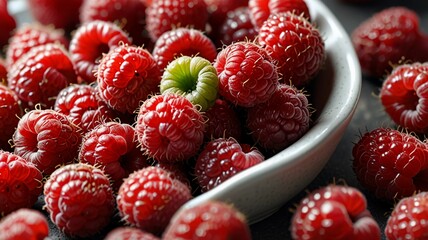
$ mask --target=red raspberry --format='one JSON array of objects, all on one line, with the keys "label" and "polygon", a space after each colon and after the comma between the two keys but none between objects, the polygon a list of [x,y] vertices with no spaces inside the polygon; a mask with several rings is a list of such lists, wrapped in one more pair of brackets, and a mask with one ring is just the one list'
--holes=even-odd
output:
[{"label": "red raspberry", "polygon": [[28,112],[20,119],[13,137],[14,149],[15,154],[19,155],[27,161],[33,163],[41,171],[46,175],[51,174],[58,165],[64,164],[72,162],[77,158],[78,152],[82,137],[78,131],[77,126],[72,123],[65,115],[52,110],[47,109],[45,110],[32,110]]},{"label": "red raspberry", "polygon": [[209,191],[238,173],[258,164],[264,160],[264,156],[256,148],[252,148],[250,145],[238,143],[235,139],[231,138],[226,139],[224,138],[219,138],[213,140],[207,144],[197,158],[195,168],[195,174],[203,192]]},{"label": "red raspberry", "polygon": [[182,210],[176,213],[169,224],[162,237],[163,240],[187,239],[200,240],[229,239],[251,240],[251,233],[245,217],[242,213],[231,205],[218,201],[207,201],[200,204]]},{"label": "red raspberry", "polygon": [[278,75],[276,67],[271,58],[265,50],[256,44],[249,42],[238,42],[230,45],[223,49],[218,55],[215,61],[214,66],[217,71],[219,79],[219,93],[227,100],[237,105],[245,107],[251,107],[257,104],[267,101],[272,95],[278,84]]},{"label": "red raspberry", "polygon": [[62,166],[54,171],[44,185],[44,193],[45,207],[50,216],[51,221],[63,232],[68,235],[78,237],[87,237],[95,234],[107,226],[114,213],[115,205],[115,201],[108,177],[104,174],[102,170],[87,164],[78,163]]},{"label": "red raspberry", "polygon": [[392,212],[387,221],[385,229],[385,234],[388,240],[410,239],[427,239],[428,235],[428,225],[425,219],[428,213],[428,192],[420,192],[420,193],[401,199],[395,206]]},{"label": "red raspberry", "polygon": [[143,38],[143,32],[146,27],[145,24],[145,15],[146,7],[142,0],[92,0],[88,1],[84,1],[82,6],[80,9],[80,19],[82,24],[97,20],[113,22],[122,27],[130,36],[134,44],[141,45],[144,43]]},{"label": "red raspberry", "polygon": [[146,14],[146,19],[147,29],[152,40],[155,41],[165,32],[178,27],[189,27],[204,31],[208,18],[208,12],[206,3],[202,0],[157,0],[147,7]]},{"label": "red raspberry", "polygon": [[45,25],[52,25],[56,28],[63,29],[68,32],[76,28],[80,22],[78,13],[81,6],[84,0],[70,0],[66,1],[48,0],[28,0],[28,9],[32,17],[37,21]]},{"label": "red raspberry", "polygon": [[150,166],[139,170],[131,174],[124,181],[119,190],[116,201],[119,211],[125,222],[131,225],[154,234],[158,234],[162,233],[173,215],[184,203],[191,199],[190,189],[180,181],[172,177],[170,172],[157,167]]},{"label": "red raspberry", "polygon": [[364,134],[358,142],[354,145],[352,153],[354,158],[353,163],[353,168],[359,181],[363,187],[374,193],[377,198],[389,200],[402,198],[411,195],[417,191],[421,190],[423,191],[428,190],[428,185],[426,180],[428,176],[428,146],[412,135],[395,130],[386,128],[379,128]]},{"label": "red raspberry", "polygon": [[199,56],[204,58],[211,62],[213,62],[217,55],[217,50],[214,44],[202,31],[194,29],[184,28],[176,28],[178,29],[173,29],[166,32],[161,35],[156,42],[153,51],[153,56],[162,72],[166,67],[167,65],[176,58],[182,56]]},{"label": "red raspberry", "polygon": [[241,7],[236,9],[229,12],[228,13],[226,18],[219,30],[220,33],[217,39],[217,45],[229,45],[234,42],[245,41],[254,41],[258,35],[258,31],[253,24],[249,16],[249,11],[248,7]]},{"label": "red raspberry", "polygon": [[[12,153],[0,150],[0,215],[6,215],[20,208],[29,208],[33,206],[42,192],[42,174],[34,165],[29,163],[24,159],[19,156]],[[2,231],[0,231],[1,236]]]},{"label": "red raspberry", "polygon": [[0,149],[11,151],[12,150],[9,142],[12,137],[14,133],[20,117],[22,116],[22,113],[18,98],[17,98],[16,94],[7,87],[1,84],[0,85],[0,128]]},{"label": "red raspberry", "polygon": [[147,158],[140,149],[137,143],[135,130],[131,125],[114,122],[108,122],[99,125],[85,135],[79,152],[79,162],[86,163],[96,166],[104,171],[109,177],[112,183],[113,189],[117,190],[127,176],[131,173],[144,167],[148,166]]},{"label": "red raspberry", "polygon": [[259,31],[258,40],[261,45],[267,50],[274,60],[276,60],[279,68],[279,73],[282,78],[282,83],[291,84],[297,87],[302,87],[308,85],[309,81],[317,75],[323,65],[326,56],[325,52],[324,41],[320,33],[316,27],[304,17],[287,12],[271,15],[264,23]]},{"label": "red raspberry", "polygon": [[142,101],[146,100],[148,96],[159,92],[159,85],[161,77],[160,71],[155,61],[150,53],[141,47],[122,45],[112,50],[102,58],[98,67],[97,78],[99,96],[104,101],[112,108],[122,113],[133,113],[137,111]]},{"label": "red raspberry", "polygon": [[13,15],[11,15],[8,9],[8,1],[6,0],[0,0],[0,30],[1,28],[0,35],[0,51],[8,44],[9,38],[13,35],[13,31],[16,29],[17,25],[16,21]]},{"label": "red raspberry", "polygon": [[159,238],[150,233],[141,230],[137,228],[129,227],[117,227],[108,233],[104,240],[160,240]]},{"label": "red raspberry", "polygon": [[427,38],[419,30],[419,18],[416,12],[405,7],[390,7],[374,14],[373,16],[362,23],[351,33],[352,41],[360,62],[362,70],[366,75],[377,77],[381,77],[391,70],[393,65],[400,64],[402,60],[421,61],[428,60]]},{"label": "red raspberry", "polygon": [[267,150],[275,151],[280,151],[296,141],[303,135],[306,133],[310,125],[310,114],[308,99],[304,93],[289,85],[281,84],[276,90],[272,96],[267,102],[248,109],[247,125],[250,130],[252,138],[261,146]]},{"label": "red raspberry", "polygon": [[63,31],[47,26],[42,25],[38,23],[24,23],[18,27],[10,39],[9,42],[6,53],[6,61],[8,66],[10,67],[22,56],[33,48],[37,46],[43,45],[51,43],[57,43],[63,45],[66,49],[68,46],[68,41],[64,35]]},{"label": "red raspberry", "polygon": [[392,73],[384,80],[380,93],[380,100],[385,110],[394,121],[398,125],[410,131],[418,133],[428,133],[428,123],[426,120],[428,117],[428,105],[425,105],[428,97],[425,93],[427,89],[428,79],[428,64],[413,63],[411,64],[400,65],[393,69]]},{"label": "red raspberry", "polygon": [[155,166],[170,172],[172,178],[180,181],[190,188],[191,190],[192,186],[192,185],[190,181],[190,176],[187,174],[191,171],[187,169],[187,165],[183,163],[178,162],[178,163],[157,162],[154,166]]},{"label": "red raspberry", "polygon": [[304,18],[310,21],[310,13],[307,5],[304,0],[249,0],[248,5],[250,12],[250,17],[253,23],[256,28],[261,28],[264,23],[269,17],[272,14],[278,14],[282,12],[291,12],[297,15],[301,15]]},{"label": "red raspberry", "polygon": [[238,115],[236,111],[230,105],[226,100],[221,99],[217,99],[212,107],[208,109],[205,113],[207,119],[206,126],[204,134],[204,138],[209,141],[213,139],[220,138],[227,138],[231,137],[239,141],[242,135],[242,129],[240,120]]},{"label": "red raspberry", "polygon": [[338,239],[336,240],[359,239],[381,239],[380,228],[367,209],[367,202],[365,197],[358,189],[348,186],[329,185],[320,189],[314,191],[301,200],[292,218],[291,227],[291,232],[293,239]]},{"label": "red raspberry", "polygon": [[55,103],[55,99],[61,90],[70,84],[77,82],[77,77],[72,63],[67,51],[60,44],[50,43],[52,44],[41,45],[33,48],[19,59],[10,69],[8,75],[8,85],[12,91],[16,93],[21,102],[23,108],[34,109],[37,104],[42,108],[47,109],[53,107]]},{"label": "red raspberry", "polygon": [[192,103],[183,96],[174,94],[166,94],[164,95],[157,95],[150,98],[143,103],[139,111],[135,128],[138,136],[138,140],[141,144],[143,150],[147,150],[148,155],[158,161],[174,162],[187,160],[196,154],[203,142],[204,120],[201,113],[196,109]]},{"label": "red raspberry", "polygon": [[49,226],[47,220],[43,214],[36,210],[26,208],[23,208],[11,213],[2,219],[0,223],[0,239],[5,240],[17,240],[21,239],[32,240],[43,240],[48,238],[49,232]]},{"label": "red raspberry", "polygon": [[113,23],[99,20],[96,20],[82,25],[76,29],[71,40],[69,50],[78,75],[82,78],[79,82],[87,82],[89,83],[97,81],[95,74],[97,70],[99,61],[105,53],[121,44],[129,44],[131,41],[126,33],[119,27]]},{"label": "red raspberry", "polygon": [[55,102],[54,110],[63,114],[67,115],[72,122],[79,127],[82,133],[85,133],[91,130],[100,124],[107,121],[111,121],[117,117],[115,111],[109,108],[108,105],[97,96],[98,92],[93,86],[81,84],[73,84],[61,90],[58,95]]}]

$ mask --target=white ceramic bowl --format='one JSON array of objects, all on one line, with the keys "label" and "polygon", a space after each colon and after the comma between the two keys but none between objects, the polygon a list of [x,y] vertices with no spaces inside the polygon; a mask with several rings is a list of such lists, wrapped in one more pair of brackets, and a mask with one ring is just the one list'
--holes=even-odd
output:
[{"label": "white ceramic bowl", "polygon": [[220,200],[231,203],[246,215],[249,223],[254,223],[270,215],[276,211],[289,200],[307,186],[321,171],[333,153],[352,117],[359,99],[361,87],[361,72],[359,63],[348,35],[331,11],[319,0],[307,0],[312,20],[320,31],[325,41],[325,47],[327,55],[327,60],[324,68],[314,83],[313,90],[311,94],[311,103],[317,111],[314,124],[304,136],[292,145],[265,161],[234,176],[215,188],[193,199],[184,205],[182,209],[196,205],[208,200]]}]

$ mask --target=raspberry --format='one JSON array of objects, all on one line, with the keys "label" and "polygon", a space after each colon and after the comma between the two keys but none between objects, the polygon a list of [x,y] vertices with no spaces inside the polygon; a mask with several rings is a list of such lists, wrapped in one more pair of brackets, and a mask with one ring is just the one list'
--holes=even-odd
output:
[{"label": "raspberry", "polygon": [[249,16],[249,11],[248,7],[241,7],[236,9],[229,12],[228,13],[226,18],[219,30],[220,34],[219,33],[218,41],[217,45],[229,45],[234,42],[245,41],[254,41],[258,35],[258,31],[253,24]]},{"label": "raspberry", "polygon": [[54,29],[53,27],[45,26],[38,23],[24,23],[18,27],[10,39],[9,42],[6,53],[6,61],[8,66],[10,67],[22,56],[33,48],[37,46],[43,45],[51,43],[57,43],[63,45],[66,49],[68,46],[68,41],[64,35],[64,32],[58,29]]},{"label": "raspberry", "polygon": [[14,153],[22,157],[27,161],[32,163],[41,171],[46,175],[51,174],[58,165],[64,164],[72,162],[77,158],[78,150],[82,138],[77,128],[65,115],[52,110],[47,109],[45,110],[32,110],[26,113],[19,121],[15,132],[13,136],[14,149]]},{"label": "raspberry", "polygon": [[251,240],[251,233],[245,217],[239,210],[228,204],[223,202],[210,200],[197,205],[182,210],[176,213],[162,236],[162,240],[187,239],[199,240],[228,239]]},{"label": "raspberry", "polygon": [[219,93],[227,100],[236,105],[244,107],[251,107],[257,104],[267,101],[272,95],[278,84],[278,75],[276,67],[271,58],[265,50],[256,44],[249,42],[238,42],[227,46],[218,55],[215,61],[214,65],[218,73],[219,81]]},{"label": "raspberry", "polygon": [[163,95],[157,95],[150,98],[143,103],[139,111],[135,128],[138,136],[138,141],[142,144],[142,149],[147,151],[148,155],[158,161],[175,162],[183,161],[188,159],[196,154],[203,142],[204,120],[202,115],[193,105],[189,100],[182,96],[174,94],[167,94]]},{"label": "raspberry", "polygon": [[123,43],[128,45],[131,41],[126,33],[119,27],[113,23],[99,20],[96,20],[82,25],[76,29],[71,40],[69,50],[71,57],[76,69],[77,73],[81,79],[80,82],[87,82],[89,83],[97,81],[95,74],[98,67],[98,61],[102,58],[103,54]]},{"label": "raspberry", "polygon": [[203,112],[212,106],[217,98],[218,86],[219,82],[216,69],[212,66],[211,62],[204,58],[196,56],[196,57],[183,56],[176,59],[169,64],[168,65],[163,74],[160,84],[160,91],[162,94],[173,93],[184,96],[194,105],[199,107],[199,110]]},{"label": "raspberry", "polygon": [[180,56],[199,56],[204,58],[211,62],[213,62],[217,55],[217,50],[214,44],[202,31],[194,29],[184,28],[177,28],[166,32],[161,35],[156,42],[153,51],[153,55],[160,69],[163,71],[171,61]]},{"label": "raspberry", "polygon": [[180,163],[155,162],[157,163],[153,166],[163,169],[171,173],[171,178],[181,181],[183,183],[191,189],[192,188],[190,180],[190,176],[188,174],[189,172],[186,165],[179,162]]},{"label": "raspberry", "polygon": [[206,4],[203,0],[157,0],[148,6],[146,12],[146,27],[152,40],[155,41],[165,32],[178,27],[188,27],[204,31],[208,18],[208,12]]},{"label": "raspberry", "polygon": [[387,221],[385,229],[385,233],[386,237],[390,240],[407,239],[426,239],[428,236],[428,225],[425,220],[428,213],[428,192],[422,192],[412,196],[406,197],[400,200],[395,206]]},{"label": "raspberry", "polygon": [[19,59],[10,69],[8,75],[8,85],[12,91],[16,93],[21,102],[23,108],[34,109],[37,104],[42,108],[47,109],[53,107],[55,103],[55,98],[61,90],[70,84],[77,82],[77,78],[73,64],[66,50],[60,44],[50,43],[52,44],[41,45],[33,48]]},{"label": "raspberry", "polygon": [[289,85],[281,84],[276,90],[270,99],[265,103],[260,104],[248,109],[247,125],[250,130],[250,134],[255,141],[266,150],[270,150],[274,152],[279,151],[287,147],[296,141],[307,132],[310,126],[310,120],[311,114],[309,110],[309,105],[307,97],[304,93]]},{"label": "raspberry", "polygon": [[213,140],[207,144],[197,158],[195,168],[195,174],[203,192],[208,191],[219,185],[228,179],[240,172],[258,164],[264,160],[264,156],[257,149],[245,144],[241,144],[232,138],[224,139],[226,138],[219,138]]},{"label": "raspberry", "polygon": [[381,77],[391,70],[393,65],[400,64],[401,60],[422,61],[427,60],[426,39],[419,30],[419,18],[416,12],[405,7],[390,7],[378,12],[354,29],[351,36],[353,44],[360,62],[362,70],[366,75],[376,77]]},{"label": "raspberry", "polygon": [[354,158],[353,163],[353,168],[359,181],[363,187],[374,193],[377,198],[389,200],[398,199],[411,195],[417,191],[421,190],[423,191],[428,190],[428,184],[427,180],[428,174],[428,146],[415,137],[409,134],[401,132],[397,130],[386,128],[378,128],[362,135],[360,139],[354,146],[352,152]]},{"label": "raspberry", "polygon": [[102,58],[98,67],[97,78],[99,96],[104,101],[112,108],[122,113],[133,113],[138,110],[141,102],[147,99],[148,96],[159,92],[160,72],[155,61],[150,53],[141,47],[122,45],[112,50]]},{"label": "raspberry", "polygon": [[248,5],[252,22],[256,28],[261,28],[264,23],[269,17],[272,14],[278,14],[282,12],[291,12],[297,15],[301,15],[304,18],[310,21],[310,13],[305,1],[303,0],[249,0]]},{"label": "raspberry", "polygon": [[18,123],[19,119],[22,115],[22,113],[18,98],[17,98],[16,94],[7,87],[1,84],[0,85],[0,144],[0,149],[11,151],[12,150],[9,142],[13,134]]},{"label": "raspberry", "polygon": [[45,25],[52,25],[58,29],[63,29],[67,32],[69,32],[77,27],[80,22],[78,13],[81,6],[84,0],[69,0],[64,2],[55,0],[28,0],[28,9],[32,17],[37,21]]},{"label": "raspberry", "polygon": [[348,186],[329,185],[309,193],[299,204],[291,220],[291,231],[293,239],[335,239],[339,240],[352,239],[381,239],[379,227],[367,209],[367,202],[365,197],[358,189]]},{"label": "raspberry", "polygon": [[267,50],[274,60],[276,60],[279,68],[279,73],[282,78],[282,83],[291,84],[297,87],[302,87],[308,85],[311,79],[315,77],[321,69],[325,60],[326,56],[325,52],[324,41],[320,33],[316,27],[304,17],[287,12],[281,12],[283,13],[273,14],[264,22],[259,31],[258,38],[259,43]]},{"label": "raspberry", "polygon": [[[33,206],[42,192],[42,173],[33,165],[27,162],[19,156],[12,153],[0,150],[0,214],[5,215],[21,208],[29,208]],[[2,231],[0,231],[1,236]]]},{"label": "raspberry", "polygon": [[123,124],[115,122],[108,122],[99,125],[85,135],[79,152],[79,162],[86,163],[96,166],[104,171],[109,177],[112,183],[113,189],[117,190],[124,179],[131,173],[144,167],[148,166],[147,157],[143,155],[140,149],[137,145],[136,134],[134,128],[127,124]]},{"label": "raspberry", "polygon": [[159,238],[150,233],[141,230],[137,228],[129,227],[117,227],[108,233],[104,240],[155,240],[159,240]]},{"label": "raspberry", "polygon": [[184,184],[178,180],[171,177],[171,173],[167,171],[157,167],[150,166],[139,170],[131,174],[124,181],[119,190],[116,200],[119,211],[125,222],[131,225],[154,234],[158,234],[162,233],[173,215],[184,203],[191,199],[190,189]]},{"label": "raspberry", "polygon": [[141,45],[144,43],[143,38],[143,31],[145,28],[145,15],[146,7],[142,0],[92,0],[90,1],[84,1],[82,6],[80,9],[80,19],[82,24],[92,22],[90,21],[99,20],[113,22],[121,26],[125,32],[129,33],[133,43],[137,45]]},{"label": "raspberry", "polygon": [[17,25],[16,21],[13,15],[10,14],[8,8],[8,1],[6,0],[0,0],[0,30],[1,28],[0,37],[0,51],[8,44],[9,38],[13,35],[13,31],[16,29]]},{"label": "raspberry", "polygon": [[72,122],[79,127],[82,133],[85,133],[91,130],[100,124],[107,121],[111,121],[117,116],[116,112],[108,107],[108,105],[97,96],[98,92],[97,89],[89,85],[79,84],[73,84],[61,90],[56,99],[54,106],[54,110],[63,114],[67,115]]},{"label": "raspberry", "polygon": [[36,210],[26,208],[22,208],[11,213],[2,219],[0,223],[0,239],[5,240],[16,240],[20,239],[33,240],[43,240],[48,238],[49,232],[49,226],[47,220],[43,214]]},{"label": "raspberry", "polygon": [[428,119],[428,105],[425,107],[425,101],[428,97],[426,93],[428,80],[428,64],[412,63],[414,64],[408,64],[400,65],[393,69],[392,73],[384,80],[380,93],[380,100],[385,110],[394,121],[398,125],[405,128],[409,131],[420,133],[428,133],[428,122],[424,119]]},{"label": "raspberry", "polygon": [[204,136],[205,140],[211,141],[210,140],[223,137],[223,138],[227,138],[231,137],[237,140],[241,140],[242,134],[242,129],[240,120],[238,115],[234,109],[230,105],[226,100],[221,99],[217,99],[212,107],[208,109],[205,113],[207,119],[205,131]]},{"label": "raspberry", "polygon": [[108,177],[104,174],[102,170],[90,165],[79,163],[62,166],[54,171],[44,185],[44,193],[45,207],[50,216],[51,221],[63,232],[68,235],[78,237],[87,237],[95,234],[104,228],[110,221],[114,212],[115,201]]}]

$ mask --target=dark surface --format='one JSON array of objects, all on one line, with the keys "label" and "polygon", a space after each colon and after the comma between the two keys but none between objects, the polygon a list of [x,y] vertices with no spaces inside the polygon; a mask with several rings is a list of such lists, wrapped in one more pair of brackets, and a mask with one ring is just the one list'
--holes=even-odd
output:
[{"label": "dark surface", "polygon": [[[334,182],[344,182],[350,186],[356,187],[364,193],[367,199],[369,209],[381,228],[382,234],[382,238],[385,239],[383,232],[388,217],[393,207],[393,205],[375,199],[374,196],[364,190],[358,182],[352,169],[352,151],[353,143],[358,141],[360,134],[378,127],[385,126],[390,126],[391,122],[384,112],[377,95],[381,86],[382,79],[373,79],[363,76],[361,95],[355,114],[342,139],[332,157],[325,167],[312,183],[301,193],[291,200],[278,211],[271,216],[260,222],[253,224],[251,227],[254,240],[271,239],[291,239],[289,229],[292,216],[292,211],[302,198],[306,195],[306,191],[310,191]],[[427,29],[428,19],[428,1],[416,0],[407,1],[391,0],[372,0],[373,3],[359,4],[351,4],[341,0],[322,0],[336,16],[349,34],[363,21],[382,9],[392,6],[405,6],[418,12],[420,19],[421,29]]]}]

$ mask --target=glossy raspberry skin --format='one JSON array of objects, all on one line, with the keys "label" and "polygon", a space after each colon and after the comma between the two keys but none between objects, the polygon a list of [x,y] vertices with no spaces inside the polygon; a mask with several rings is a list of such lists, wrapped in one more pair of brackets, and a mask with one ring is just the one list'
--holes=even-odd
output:
[{"label": "glossy raspberry skin", "polygon": [[277,63],[279,68],[279,73],[282,79],[281,82],[287,84],[291,84],[297,87],[302,87],[307,86],[310,82],[318,73],[321,69],[324,63],[326,57],[325,52],[324,40],[316,27],[304,17],[287,12],[280,13],[271,15],[264,23],[259,30],[258,41],[269,53]]},{"label": "glossy raspberry skin", "polygon": [[232,138],[224,139],[226,138],[219,138],[208,142],[199,155],[196,161],[195,170],[195,174],[203,192],[211,190],[238,173],[258,164],[264,160],[264,156],[257,149],[245,144],[241,144]]},{"label": "glossy raspberry skin", "polygon": [[388,128],[378,128],[364,134],[354,146],[352,151],[353,157],[353,168],[357,178],[363,187],[367,189],[380,199],[390,200],[399,199],[413,194],[418,191],[423,191],[428,190],[428,184],[427,180],[428,172],[428,151],[427,145],[412,135]]},{"label": "glossy raspberry skin", "polygon": [[258,31],[252,23],[249,15],[249,11],[248,7],[241,7],[228,12],[227,16],[224,21],[219,30],[220,33],[218,37],[217,44],[219,46],[225,45],[229,45],[234,42],[245,41],[254,41],[258,35]]},{"label": "glossy raspberry skin", "polygon": [[124,179],[131,173],[149,165],[147,158],[143,153],[138,146],[135,130],[131,125],[114,122],[107,122],[99,125],[85,135],[80,148],[78,158],[80,162],[96,166],[104,171],[110,179],[114,190],[117,190]]},{"label": "glossy raspberry skin", "polygon": [[206,126],[204,134],[204,139],[207,141],[218,138],[227,138],[231,137],[239,141],[242,137],[242,132],[243,132],[240,120],[238,114],[234,108],[225,100],[221,99],[217,99],[212,107],[208,109],[205,113],[207,119]]},{"label": "glossy raspberry skin", "polygon": [[8,75],[8,85],[11,90],[15,92],[21,102],[23,108],[34,109],[37,104],[43,109],[48,109],[53,107],[55,103],[55,98],[62,89],[73,83],[77,83],[77,77],[75,73],[74,66],[67,51],[61,45],[54,43],[42,45],[33,48],[19,59],[10,69]]},{"label": "glossy raspberry skin", "polygon": [[13,31],[16,29],[17,25],[15,18],[13,15],[11,15],[8,9],[8,1],[6,0],[1,0],[0,3],[0,29],[2,29],[0,33],[0,49],[2,49],[8,44],[9,38],[13,35]]},{"label": "glossy raspberry skin", "polygon": [[19,156],[12,153],[0,150],[0,213],[6,215],[21,208],[31,208],[36,202],[38,197],[42,192],[42,174],[35,166]]},{"label": "glossy raspberry skin", "polygon": [[80,20],[82,24],[97,20],[112,22],[120,26],[124,31],[128,33],[133,43],[140,46],[144,43],[143,36],[143,32],[146,26],[145,23],[145,15],[146,7],[142,0],[113,0],[115,1],[107,0],[91,0],[89,1],[84,1],[80,10]]},{"label": "glossy raspberry skin", "polygon": [[161,74],[157,65],[151,54],[146,50],[140,47],[124,45],[121,45],[112,50],[107,54],[103,56],[99,65],[97,75],[98,91],[100,98],[112,108],[121,113],[133,113],[137,111],[142,101],[146,100],[148,96],[158,93]]},{"label": "glossy raspberry skin", "polygon": [[10,39],[9,42],[6,53],[6,61],[8,66],[10,67],[22,56],[33,48],[42,45],[52,43],[57,43],[62,45],[66,48],[68,47],[69,43],[65,36],[63,31],[47,26],[39,24],[35,22],[36,23],[25,23],[19,26],[14,33]]},{"label": "glossy raspberry skin", "polygon": [[158,39],[155,44],[152,54],[162,72],[166,68],[168,64],[176,58],[182,56],[197,56],[202,57],[206,59],[211,62],[213,62],[217,55],[217,50],[212,40],[207,37],[202,31],[198,30],[181,27],[181,28],[172,29],[162,34]]},{"label": "glossy raspberry skin", "polygon": [[304,0],[249,0],[248,6],[250,13],[250,17],[254,26],[259,29],[269,17],[272,14],[277,14],[283,12],[292,12],[297,15],[301,15],[310,21],[311,16],[307,5]]},{"label": "glossy raspberry skin", "polygon": [[84,82],[91,83],[96,81],[95,73],[97,72],[98,64],[103,55],[121,44],[130,44],[131,41],[126,33],[119,27],[113,23],[99,20],[96,20],[79,26],[75,31],[71,40],[69,50],[71,57],[76,69],[77,74],[81,78],[79,82]]},{"label": "glossy raspberry skin", "polygon": [[386,237],[390,240],[407,239],[426,239],[428,236],[428,225],[425,220],[428,214],[428,192],[421,192],[419,193],[402,199],[396,204],[387,221],[385,229],[385,233]]},{"label": "glossy raspberry skin", "polygon": [[275,91],[271,98],[265,103],[260,104],[248,109],[248,115],[246,121],[247,126],[250,130],[250,134],[257,144],[261,146],[266,150],[277,152],[287,147],[296,141],[307,132],[310,126],[311,118],[310,120],[311,114],[309,110],[310,105],[305,94],[292,86],[281,84]]},{"label": "glossy raspberry skin", "polygon": [[293,239],[339,239],[337,240],[358,239],[381,239],[380,228],[367,209],[367,202],[365,197],[358,189],[349,186],[329,185],[311,192],[303,199],[302,199],[293,215],[290,229]]},{"label": "glossy raspberry skin", "polygon": [[76,28],[80,22],[79,17],[79,10],[84,0],[70,0],[66,1],[46,0],[29,0],[28,3],[29,6],[28,9],[34,19],[44,25],[52,25],[58,29],[63,29],[68,32]]},{"label": "glossy raspberry skin", "polygon": [[47,238],[49,234],[49,227],[48,222],[44,215],[39,211],[27,208],[22,208],[11,213],[2,219],[0,223],[0,239],[5,240],[17,240],[21,239],[32,240],[43,240]]},{"label": "glossy raspberry skin", "polygon": [[251,240],[251,233],[245,217],[239,210],[228,204],[223,202],[211,200],[182,210],[176,213],[161,238],[165,240],[184,239],[203,240],[226,239],[230,239]]},{"label": "glossy raspberry skin", "polygon": [[219,80],[219,93],[227,100],[236,105],[244,107],[251,107],[257,104],[267,101],[272,95],[278,84],[278,75],[276,67],[271,58],[265,50],[256,44],[249,42],[238,42],[230,45],[225,48],[218,54],[214,64],[218,74]]},{"label": "glossy raspberry skin", "polygon": [[65,115],[52,110],[47,109],[45,110],[32,110],[26,113],[19,121],[15,132],[13,136],[14,149],[14,153],[22,157],[27,161],[32,163],[46,175],[51,173],[60,165],[73,162],[77,158],[78,152],[82,137],[77,128]]},{"label": "glossy raspberry skin", "polygon": [[390,7],[376,13],[370,18],[363,22],[353,31],[351,36],[354,47],[359,59],[362,70],[366,75],[374,77],[381,77],[392,70],[392,66],[400,64],[402,60],[423,61],[427,60],[426,37],[423,37],[419,30],[420,26],[419,22],[419,18],[416,12],[405,7]]},{"label": "glossy raspberry skin", "polygon": [[152,234],[133,227],[117,227],[108,233],[104,239],[105,240],[155,240],[159,240],[159,238]]},{"label": "glossy raspberry skin", "polygon": [[44,193],[45,207],[49,215],[52,222],[63,232],[68,235],[76,237],[87,237],[95,234],[108,225],[114,213],[114,198],[108,177],[99,169],[87,164],[77,163],[63,166],[54,171],[44,185]]},{"label": "glossy raspberry skin", "polygon": [[426,103],[428,99],[428,94],[426,93],[428,89],[428,73],[428,64],[415,63],[411,64],[398,65],[384,81],[379,96],[384,109],[395,123],[409,131],[423,134],[428,132],[428,123],[426,120],[428,117],[428,106]]},{"label": "glossy raspberry skin", "polygon": [[124,181],[119,190],[116,200],[118,209],[120,214],[126,223],[157,235],[161,234],[169,222],[174,213],[186,202],[191,199],[190,189],[184,184],[178,180],[171,177],[171,173],[167,171],[157,167],[150,166],[139,170],[131,174]]},{"label": "glossy raspberry skin", "polygon": [[56,99],[54,106],[54,110],[68,116],[71,121],[80,128],[80,130],[83,134],[91,130],[97,126],[105,122],[111,121],[117,117],[116,111],[108,107],[108,105],[97,96],[98,92],[96,88],[92,86],[83,84],[73,84],[61,90]]},{"label": "glossy raspberry skin", "polygon": [[196,154],[203,142],[204,122],[202,115],[193,105],[189,100],[182,96],[174,94],[166,94],[164,95],[157,95],[150,98],[143,103],[139,111],[135,128],[137,132],[138,140],[141,144],[142,149],[146,151],[148,155],[158,161],[175,162],[185,161]]},{"label": "glossy raspberry skin", "polygon": [[0,142],[0,149],[4,150],[11,151],[12,149],[9,142],[13,134],[18,123],[19,119],[22,115],[22,111],[19,102],[19,100],[15,93],[5,86],[0,84]]},{"label": "glossy raspberry skin", "polygon": [[206,3],[202,0],[158,0],[153,2],[147,7],[146,14],[146,24],[149,34],[153,41],[155,41],[165,32],[178,27],[188,27],[204,31],[208,18],[208,12]]}]

